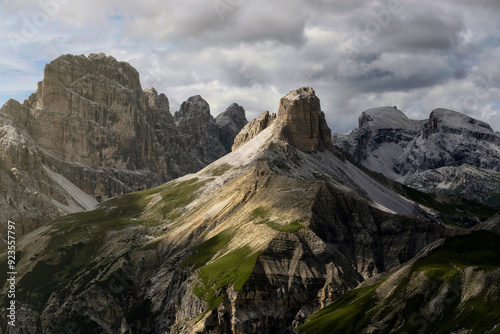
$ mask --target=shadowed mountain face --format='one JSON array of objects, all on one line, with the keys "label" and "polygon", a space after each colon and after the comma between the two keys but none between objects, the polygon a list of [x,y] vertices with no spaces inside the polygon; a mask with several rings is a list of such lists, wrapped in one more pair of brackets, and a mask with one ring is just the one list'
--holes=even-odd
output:
[{"label": "shadowed mountain face", "polygon": [[498,190],[500,186],[500,134],[493,131],[488,124],[451,110],[437,109],[432,112],[428,120],[418,121],[411,120],[395,107],[385,107],[367,110],[359,117],[359,127],[348,136],[335,135],[334,144],[349,151],[354,157],[355,161],[372,170],[417,189],[428,192],[439,192],[445,194],[459,194],[470,199],[500,208],[500,196]]},{"label": "shadowed mountain face", "polygon": [[235,138],[243,128],[248,122],[245,116],[245,111],[242,107],[235,103],[234,103],[226,109],[227,110],[220,114],[216,118],[216,122],[219,128],[219,134],[220,140],[226,149],[227,152],[231,152],[234,142]]},{"label": "shadowed mountain face", "polygon": [[[69,326],[90,333],[277,333],[294,331],[311,315],[368,279],[404,264],[435,241],[457,232],[444,224],[464,218],[477,221],[488,218],[485,207],[460,201],[460,210],[436,197],[413,190],[358,167],[339,152],[333,150],[329,137],[330,131],[314,101],[320,102],[311,88],[302,88],[291,92],[282,99],[282,104],[293,97],[292,103],[277,118],[267,112],[247,125],[236,140],[238,148],[199,171],[154,188],[114,198],[100,204],[92,211],[64,216],[25,236],[18,245],[20,255],[17,300],[22,331],[32,333],[58,333]],[[304,135],[300,130],[304,117],[308,117],[307,145],[296,145]],[[195,98],[180,109],[187,110],[194,105],[204,106],[202,102]],[[206,117],[206,112],[196,112],[196,117]],[[182,112],[173,116],[182,123]]]},{"label": "shadowed mountain face", "polygon": [[15,220],[19,225],[19,233],[27,232],[59,216],[92,208],[100,201],[114,196],[155,186],[188,173],[197,171],[229,152],[235,136],[246,123],[243,107],[234,112],[226,111],[223,115],[224,122],[218,122],[211,116],[209,104],[199,96],[189,98],[175,115],[171,116],[168,98],[153,88],[142,90],[138,72],[129,64],[101,54],[92,54],[88,57],[67,55],[58,58],[46,66],[43,80],[38,85],[37,91],[22,104],[10,99],[0,110],[0,198],[1,218]]},{"label": "shadowed mountain face", "polygon": [[[324,309],[310,317],[298,330],[299,333],[478,333],[497,333],[500,321],[500,309],[498,305],[500,301],[499,281],[500,267],[500,235],[481,229],[470,234],[452,237],[433,244],[411,261],[388,274],[379,275],[355,290],[349,292]],[[498,229],[499,217],[488,222]]]}]

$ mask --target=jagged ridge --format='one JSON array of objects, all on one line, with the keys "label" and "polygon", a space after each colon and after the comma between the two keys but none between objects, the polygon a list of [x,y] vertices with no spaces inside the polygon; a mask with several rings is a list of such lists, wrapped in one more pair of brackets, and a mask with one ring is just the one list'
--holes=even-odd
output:
[{"label": "jagged ridge", "polygon": [[142,90],[138,72],[130,65],[103,54],[92,54],[87,57],[69,55],[61,56],[46,66],[43,80],[38,85],[37,91],[21,104],[11,99],[0,109],[0,177],[2,194],[0,198],[1,218],[15,220],[18,224],[20,234],[30,231],[44,223],[64,214],[89,209],[102,200],[133,191],[150,188],[169,180],[198,170],[229,152],[233,139],[246,122],[242,106],[235,112],[227,111],[223,113],[224,123],[218,122],[211,116],[209,104],[199,96],[189,98],[175,115],[171,116],[168,98],[153,88]]}]

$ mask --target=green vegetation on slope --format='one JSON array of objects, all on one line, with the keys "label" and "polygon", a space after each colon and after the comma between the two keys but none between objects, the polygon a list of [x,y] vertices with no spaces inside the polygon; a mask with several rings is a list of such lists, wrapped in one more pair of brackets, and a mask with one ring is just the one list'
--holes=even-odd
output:
[{"label": "green vegetation on slope", "polygon": [[[403,278],[386,299],[376,300],[375,290],[382,282],[348,292],[333,303],[310,317],[298,330],[304,333],[362,333],[371,324],[382,322],[391,329],[398,323],[398,333],[414,333],[421,332],[439,334],[445,334],[465,328],[471,330],[471,334],[483,334],[500,322],[500,296],[488,295],[485,291],[477,297],[460,303],[464,283],[462,271],[466,268],[474,268],[475,272],[483,271],[488,272],[500,268],[500,236],[484,231],[477,231],[470,234],[448,238],[442,246],[434,250],[427,256],[418,260],[413,264],[409,275]],[[410,279],[422,271],[430,280],[422,293],[415,295],[413,289],[409,285]],[[434,309],[435,314],[428,314],[422,311],[432,302],[445,288],[447,289],[446,295],[441,297],[443,309]],[[389,317],[397,303],[404,305],[404,311]],[[492,333],[500,334],[500,328],[496,328]],[[385,333],[382,329],[372,333]]]},{"label": "green vegetation on slope", "polygon": [[255,220],[259,221],[254,224],[265,224],[274,230],[279,231],[291,233],[295,233],[304,227],[301,223],[300,225],[301,220],[297,220],[286,224],[279,224],[275,222],[268,219],[268,211],[262,207],[258,207],[252,211],[251,216],[251,220],[255,221]]},{"label": "green vegetation on slope", "polygon": [[212,310],[218,306],[222,301],[223,297],[221,290],[233,284],[235,291],[241,290],[244,284],[249,278],[254,268],[260,252],[253,252],[247,245],[241,248],[230,252],[210,263],[199,268],[199,276],[201,283],[196,285],[193,290],[196,296],[206,301],[208,306],[207,312]]},{"label": "green vegetation on slope", "polygon": [[56,220],[51,223],[52,229],[48,232],[51,236],[51,240],[47,249],[48,253],[56,251],[63,245],[72,244],[81,241],[85,242],[87,246],[83,253],[79,254],[83,262],[88,263],[97,253],[98,248],[102,247],[103,235],[109,231],[117,231],[132,225],[140,225],[149,224],[149,221],[141,216],[144,210],[151,200],[151,196],[160,191],[161,187],[154,188],[113,198],[100,204],[97,208],[91,211],[77,213],[65,216]]},{"label": "green vegetation on slope", "polygon": [[376,288],[380,285],[380,283],[370,286],[357,289],[345,294],[333,303],[318,312],[307,319],[306,323],[298,328],[299,331],[304,333],[327,334],[335,333],[352,334],[360,333],[360,330],[367,325],[367,320],[366,313],[375,306],[376,301],[374,297]]},{"label": "green vegetation on slope", "polygon": [[212,176],[216,177],[224,175],[227,172],[232,169],[232,166],[228,164],[221,164],[221,165],[210,171]]},{"label": "green vegetation on slope", "polygon": [[424,193],[410,187],[402,185],[402,190],[399,192],[404,196],[420,204],[436,210],[436,211],[445,215],[464,217],[470,216],[477,217],[484,221],[492,217],[497,213],[497,209],[489,206],[466,199],[457,195],[448,195],[442,198],[448,200],[437,200],[437,196],[433,194]]},{"label": "green vegetation on slope", "polygon": [[41,261],[37,263],[33,270],[25,274],[19,282],[17,297],[20,300],[29,300],[32,305],[38,310],[42,310],[44,305],[47,301],[53,292],[61,293],[71,280],[77,278],[79,270],[84,267],[79,262],[79,258],[78,254],[82,252],[85,248],[84,243],[77,243],[74,247],[61,249],[61,258],[56,263],[50,263],[46,261]]},{"label": "green vegetation on slope", "polygon": [[198,178],[194,178],[178,183],[170,183],[161,190],[162,201],[159,202],[153,206],[152,210],[157,212],[166,218],[172,220],[179,218],[182,214],[184,207],[196,199],[198,190],[209,182],[214,179],[208,179],[200,182]]},{"label": "green vegetation on slope", "polygon": [[292,222],[288,224],[280,224],[270,221],[263,221],[259,223],[259,225],[263,223],[274,230],[284,232],[291,233],[295,233],[299,231],[301,229],[305,227],[297,221]]},{"label": "green vegetation on slope", "polygon": [[209,261],[215,256],[217,252],[221,250],[228,244],[231,239],[231,235],[224,231],[197,246],[194,254],[183,262],[182,265],[187,266],[194,265],[195,269],[205,265]]},{"label": "green vegetation on slope", "polygon": [[259,219],[265,219],[268,215],[268,213],[266,209],[262,207],[257,207],[259,208],[254,209],[251,214],[252,220]]},{"label": "green vegetation on slope", "polygon": [[490,270],[500,268],[500,236],[486,231],[477,231],[467,235],[451,237],[446,240],[443,246],[436,249],[427,256],[416,261],[413,267],[416,270],[422,270],[426,271],[430,269],[440,268],[445,269],[458,267],[460,268],[475,267],[479,270]]},{"label": "green vegetation on slope", "polygon": [[[84,287],[88,282],[95,278],[95,275],[81,275],[82,272],[95,272],[96,258],[101,255],[101,248],[105,246],[106,239],[105,235],[109,232],[121,230],[130,226],[149,225],[161,219],[162,215],[172,219],[177,218],[182,214],[184,207],[196,198],[198,190],[210,180],[199,181],[197,178],[181,182],[173,182],[151,189],[116,197],[100,204],[95,210],[68,215],[52,222],[50,230],[45,233],[50,233],[50,241],[44,253],[44,260],[39,261],[31,271],[26,273],[20,280],[18,284],[18,300],[28,300],[36,309],[41,310],[54,292],[60,295],[70,293],[73,285],[69,283],[79,281],[80,288]],[[145,211],[152,199],[158,193],[163,198],[149,210]]]}]

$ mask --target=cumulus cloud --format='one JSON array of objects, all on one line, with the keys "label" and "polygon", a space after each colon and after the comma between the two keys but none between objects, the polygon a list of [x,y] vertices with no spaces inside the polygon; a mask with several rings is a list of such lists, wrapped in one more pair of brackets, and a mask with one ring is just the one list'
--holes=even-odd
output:
[{"label": "cumulus cloud", "polygon": [[[500,130],[500,71],[497,66],[500,47],[499,1],[494,0],[460,1],[452,0],[435,1],[387,0],[380,1],[312,0],[243,1],[239,0],[189,0],[181,2],[150,0],[135,2],[89,0],[84,2],[65,0],[4,0],[0,5],[2,16],[0,31],[6,38],[0,41],[0,71],[4,80],[0,87],[0,103],[9,95],[17,97],[36,88],[36,81],[43,79],[43,65],[64,53],[81,54],[103,52],[130,63],[139,70],[144,88],[154,86],[170,98],[173,111],[191,95],[200,94],[210,103],[214,116],[233,102],[243,105],[251,119],[266,110],[277,112],[279,98],[292,89],[302,86],[314,86],[333,131],[348,132],[356,126],[359,114],[365,109],[383,105],[396,105],[411,117],[423,119],[436,107],[452,108],[489,122],[496,130]],[[20,36],[15,45],[9,37]]]}]

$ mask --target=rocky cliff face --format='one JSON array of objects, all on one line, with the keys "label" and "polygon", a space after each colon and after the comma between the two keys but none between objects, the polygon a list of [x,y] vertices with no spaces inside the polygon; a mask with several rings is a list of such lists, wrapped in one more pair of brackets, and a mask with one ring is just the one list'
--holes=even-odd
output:
[{"label": "rocky cliff face", "polygon": [[[46,66],[43,81],[39,83],[38,90],[22,104],[10,99],[0,110],[0,176],[3,190],[0,196],[1,218],[15,220],[29,230],[60,215],[91,208],[99,201],[125,193],[153,187],[168,180],[200,169],[229,152],[220,139],[221,130],[212,116],[207,102],[198,96],[188,99],[174,117],[170,114],[168,97],[151,88],[142,91],[138,72],[130,65],[103,54],[92,54],[88,57],[67,55],[58,58]],[[226,119],[233,122],[232,132],[244,126],[241,113],[227,113]],[[225,145],[231,141],[228,136]]]},{"label": "rocky cliff face", "polygon": [[228,153],[219,138],[220,130],[215,120],[210,113],[210,108],[208,104],[201,96],[197,95],[190,98],[181,104],[179,111],[175,112],[174,117],[175,124],[177,131],[175,135],[170,135],[169,141],[164,141],[164,146],[169,146],[172,141],[176,147],[175,150],[176,154],[171,156],[170,160],[175,167],[174,177],[178,177],[190,172],[198,171],[209,163]]},{"label": "rocky cliff face", "polygon": [[273,125],[275,120],[278,121],[275,130],[277,138],[288,142],[295,147],[304,152],[312,152],[328,150],[332,150],[332,138],[331,131],[326,123],[325,116],[321,110],[319,98],[315,95],[315,91],[309,87],[303,87],[290,92],[280,100],[278,115],[272,114],[267,111],[261,115],[258,119],[251,121],[241,132],[236,138],[234,142],[233,150],[242,146],[260,133],[269,126]]},{"label": "rocky cliff face", "polygon": [[432,112],[428,121],[406,150],[399,158],[395,169],[403,176],[416,171],[432,169],[447,166],[460,166],[464,164],[472,165],[479,168],[496,172],[500,171],[500,134],[493,131],[490,126],[485,123],[454,111],[443,109],[437,109]]},{"label": "rocky cliff face", "polygon": [[421,122],[408,119],[402,112],[395,107],[384,107],[367,110],[363,112],[359,119],[359,127],[353,131],[352,137],[356,142],[355,146],[351,148],[354,158],[368,168],[380,172],[389,177],[397,178],[397,174],[393,170],[394,166],[398,161],[399,156],[404,153],[405,149],[418,133],[423,124]]},{"label": "rocky cliff face", "polygon": [[253,120],[246,124],[239,134],[235,138],[234,143],[231,150],[236,150],[251,140],[267,128],[272,125],[276,118],[276,114],[270,114],[268,110],[262,114],[258,118]]},{"label": "rocky cliff face", "polygon": [[499,235],[486,231],[476,231],[468,235],[456,236],[435,243],[411,261],[388,274],[380,275],[357,289],[347,294],[326,308],[309,318],[307,322],[299,328],[299,333],[348,332],[355,327],[356,333],[362,334],[382,332],[391,333],[493,333],[497,330],[500,319],[498,304],[500,300],[499,281],[500,266]]},{"label": "rocky cliff face", "polygon": [[311,152],[328,150],[332,150],[331,132],[326,122],[324,113],[321,110],[320,101],[311,87],[304,87],[290,92],[280,100],[278,120],[282,123],[279,138],[288,142],[304,152]]},{"label": "rocky cliff face", "polygon": [[[443,109],[437,109],[432,112],[428,120],[422,121],[409,120],[404,114],[395,108],[385,107],[364,111],[359,120],[359,127],[348,136],[336,135],[334,139],[335,145],[349,151],[359,163],[372,170],[421,190],[460,194],[470,199],[491,205],[500,206],[500,199],[496,190],[486,193],[478,193],[478,189],[491,189],[490,180],[497,180],[500,163],[500,134],[494,131],[485,123],[454,111]],[[477,172],[470,172],[472,167]]]},{"label": "rocky cliff face", "polygon": [[494,207],[499,208],[500,204],[500,195],[498,191],[500,188],[500,173],[493,172],[470,165],[466,164],[456,167],[442,167],[408,175],[405,182],[412,187],[421,191],[448,194],[457,194],[478,202]]},{"label": "rocky cliff face", "polygon": [[[309,153],[280,138],[281,123],[275,120],[241,147],[194,174],[188,175],[155,188],[121,196],[101,203],[95,210],[66,216],[25,236],[18,247],[22,254],[18,267],[19,277],[17,302],[22,311],[20,325],[24,332],[56,333],[69,326],[87,333],[277,333],[294,331],[311,314],[371,277],[405,263],[432,242],[455,231],[444,227],[437,210],[415,200],[372,178],[346,159],[341,159],[328,150]],[[422,196],[444,212],[453,211],[453,207],[427,196]],[[474,216],[465,206],[459,213]],[[258,121],[248,128],[260,128]],[[0,324],[6,330],[5,321]]]},{"label": "rocky cliff face", "polygon": [[223,144],[226,149],[226,151],[230,152],[234,143],[236,137],[248,122],[245,116],[245,112],[244,108],[235,103],[225,109],[227,110],[220,114],[216,118],[216,122],[219,128],[219,132],[220,140]]}]

